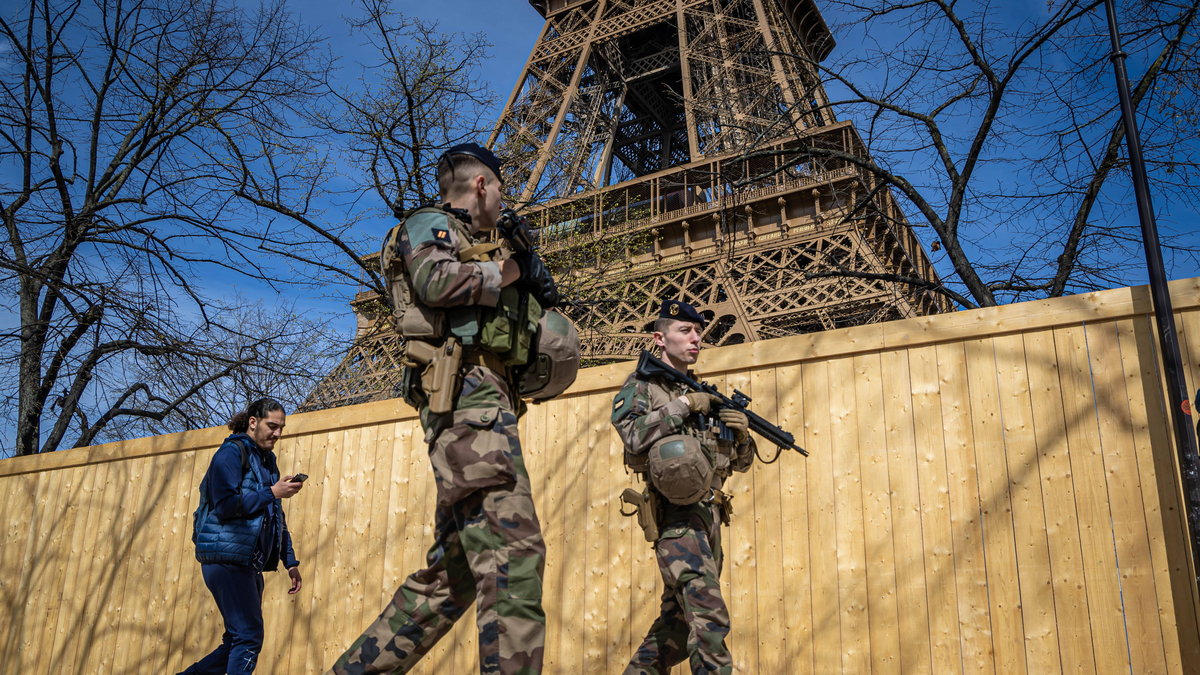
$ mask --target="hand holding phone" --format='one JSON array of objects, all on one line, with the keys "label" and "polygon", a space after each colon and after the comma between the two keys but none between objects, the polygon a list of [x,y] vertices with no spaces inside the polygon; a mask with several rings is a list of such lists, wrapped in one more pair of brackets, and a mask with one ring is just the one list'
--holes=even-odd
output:
[{"label": "hand holding phone", "polygon": [[291,477],[291,482],[302,483],[308,478],[307,474],[302,473],[298,473]]}]

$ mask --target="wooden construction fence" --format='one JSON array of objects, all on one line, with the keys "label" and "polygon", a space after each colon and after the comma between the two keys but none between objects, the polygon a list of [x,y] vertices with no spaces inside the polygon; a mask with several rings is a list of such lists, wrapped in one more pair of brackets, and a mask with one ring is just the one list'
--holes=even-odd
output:
[{"label": "wooden construction fence", "polygon": [[[790,454],[731,478],[735,523],[727,530],[724,590],[735,626],[730,641],[738,673],[1019,673],[1082,672],[1183,673],[1200,671],[1198,608],[1169,425],[1165,415],[1149,295],[1144,287],[880,324],[711,350],[701,355],[701,374],[726,390],[736,387],[754,398],[754,410],[794,431],[812,457]],[[221,623],[194,561],[190,533],[197,486],[224,431],[211,429],[0,461],[0,660],[6,673],[174,673],[216,645]],[[418,568],[431,538],[432,477],[417,423],[402,403],[386,401],[292,416],[278,450],[284,471],[303,470],[313,478],[286,507],[305,581],[300,594],[288,596],[286,574],[268,574],[265,596],[267,638],[259,673],[321,673],[377,613],[406,574]],[[629,484],[608,419],[613,395],[630,366],[622,364],[585,370],[567,396],[533,408],[521,426],[548,550],[544,595],[549,618],[546,673],[619,673],[656,612],[660,584],[649,548],[634,523],[618,514],[615,495]],[[1189,384],[1194,390],[1200,361],[1200,278],[1172,284]],[[474,616],[469,614],[420,666],[421,673],[468,673],[476,670]]]}]

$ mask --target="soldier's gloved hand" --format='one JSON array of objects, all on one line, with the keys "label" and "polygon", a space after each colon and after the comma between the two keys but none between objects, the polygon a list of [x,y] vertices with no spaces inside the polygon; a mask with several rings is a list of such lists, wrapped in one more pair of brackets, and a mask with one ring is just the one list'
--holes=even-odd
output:
[{"label": "soldier's gloved hand", "polygon": [[520,287],[528,291],[539,303],[544,308],[553,307],[558,305],[560,298],[553,278],[536,252],[532,251],[514,253],[512,257],[520,269]]},{"label": "soldier's gloved hand", "polygon": [[724,408],[719,411],[718,416],[719,420],[728,428],[734,431],[738,442],[744,441],[748,434],[748,418],[743,412],[727,408]]},{"label": "soldier's gloved hand", "polygon": [[690,392],[684,395],[690,411],[700,413],[707,413],[718,399],[717,397],[711,394],[703,392]]}]

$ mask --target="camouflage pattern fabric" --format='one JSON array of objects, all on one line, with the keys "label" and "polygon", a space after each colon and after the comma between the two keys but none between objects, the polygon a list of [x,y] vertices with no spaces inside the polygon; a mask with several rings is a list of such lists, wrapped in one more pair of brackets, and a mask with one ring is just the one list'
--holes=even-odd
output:
[{"label": "camouflage pattern fabric", "polygon": [[689,434],[698,438],[707,455],[712,459],[714,466],[713,489],[719,489],[731,471],[747,472],[752,463],[756,447],[754,439],[748,435],[745,442],[738,444],[722,442],[709,431],[702,431],[696,426],[694,415],[690,414],[687,403],[679,398],[688,391],[686,387],[657,379],[643,380],[631,373],[614,399],[611,420],[624,445],[628,463],[635,464],[639,458],[643,460],[655,442],[672,435]]},{"label": "camouflage pattern fabric", "polygon": [[[426,407],[420,411],[436,483],[435,540],[427,555],[427,567],[409,576],[380,615],[328,672],[339,674],[407,672],[443,637],[471,603],[476,601],[481,673],[536,675],[541,672],[546,619],[541,603],[545,550],[518,437],[517,414],[521,402],[513,397],[507,375],[476,364],[463,368],[462,387],[452,412],[434,416]],[[418,301],[433,306],[495,303],[499,288],[498,265],[488,262],[459,263],[454,247],[470,243],[460,237],[465,228],[447,217],[406,224],[402,243],[407,269],[414,270],[413,289]]]},{"label": "camouflage pattern fabric", "polygon": [[501,276],[499,263],[493,261],[471,262],[459,262],[459,251],[475,244],[465,225],[447,213],[427,209],[416,213],[404,221],[398,241],[398,248],[411,282],[416,301],[428,307],[443,308],[476,305],[495,307],[499,301]]},{"label": "camouflage pattern fabric", "polygon": [[686,506],[666,505],[663,531],[654,547],[664,587],[660,600],[660,612],[625,670],[626,675],[665,674],[676,664],[688,659],[692,673],[732,673],[732,660],[724,639],[730,630],[730,619],[720,591],[719,578],[723,560],[719,518],[712,504],[701,503]]},{"label": "camouflage pattern fabric", "polygon": [[[663,511],[655,551],[664,586],[659,613],[627,667],[626,674],[664,673],[687,658],[693,673],[731,673],[733,664],[725,640],[731,622],[719,588],[722,557],[720,538],[721,517],[715,504],[704,502],[683,506],[671,504],[654,490]],[[632,466],[647,453],[653,444],[664,437],[684,433],[696,436],[714,462],[713,489],[719,489],[732,470],[746,472],[752,464],[755,448],[753,438],[737,444],[720,442],[711,432],[699,430],[684,401],[679,400],[687,388],[631,375],[613,400],[612,422],[624,444],[627,460]]]}]

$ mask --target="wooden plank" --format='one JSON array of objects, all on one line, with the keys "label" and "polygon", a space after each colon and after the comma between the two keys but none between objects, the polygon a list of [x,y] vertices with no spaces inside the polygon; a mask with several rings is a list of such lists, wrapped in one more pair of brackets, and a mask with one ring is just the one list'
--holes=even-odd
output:
[{"label": "wooden plank", "polygon": [[426,453],[423,435],[419,428],[414,431],[414,425],[398,422],[390,425],[393,429],[393,440],[391,446],[387,448],[391,465],[388,493],[388,505],[386,521],[386,534],[383,544],[383,578],[378,599],[374,606],[375,612],[361,628],[366,627],[392,598],[396,589],[413,570],[406,564],[407,552],[405,532],[412,518],[413,504],[413,483],[424,480],[424,474],[414,474],[412,467],[415,457],[423,457]]},{"label": "wooden plank", "polygon": [[564,416],[557,418],[555,426],[546,428],[548,436],[557,440],[555,444],[556,452],[551,452],[548,445],[544,446],[549,470],[556,480],[552,481],[556,506],[549,515],[559,526],[554,541],[561,547],[552,587],[553,604],[561,613],[558,623],[558,652],[555,669],[564,672],[583,672],[584,667],[582,646],[586,632],[584,623],[585,593],[577,586],[580,569],[587,569],[586,550],[586,511],[590,454],[587,449],[589,441],[585,436],[589,429],[586,397],[573,397],[565,401]]},{"label": "wooden plank", "polygon": [[870,633],[866,568],[865,533],[860,454],[861,448],[854,411],[855,395],[853,361],[849,357],[829,361],[829,402],[831,437],[836,440],[831,452],[833,457],[834,504],[836,525],[833,541],[836,547],[842,647],[841,669],[846,672],[867,672],[870,667]]},{"label": "wooden plank", "polygon": [[1060,668],[1058,634],[1055,612],[1049,542],[1041,488],[1042,480],[1030,393],[1030,368],[1027,363],[1022,335],[1001,336],[994,340],[999,412],[1002,420],[1008,476],[1010,484],[1016,564],[1019,576],[1020,608],[1024,630],[1024,648],[1028,672],[1050,672]]},{"label": "wooden plank", "polygon": [[872,673],[899,673],[901,648],[899,629],[900,618],[897,600],[896,560],[893,537],[893,513],[884,421],[883,376],[879,354],[872,353],[853,357],[854,415],[857,424],[865,545],[865,569],[870,637],[869,654]]},{"label": "wooden plank", "polygon": [[[263,652],[272,660],[259,662],[264,665],[271,664],[277,672],[298,672],[303,669],[306,657],[305,645],[312,639],[311,618],[308,614],[315,575],[321,572],[310,556],[317,537],[319,510],[312,505],[316,485],[328,477],[317,474],[324,460],[313,455],[313,435],[288,433],[277,444],[276,449],[281,475],[309,474],[309,478],[300,492],[283,502],[283,508],[295,555],[299,561],[302,585],[297,595],[288,595],[285,589],[267,590],[277,596],[265,619],[275,627],[274,633],[268,630]],[[278,582],[290,588],[290,580],[285,569],[280,568]]]},{"label": "wooden plank", "polygon": [[963,670],[967,672],[993,672],[995,668],[987,589],[986,565],[980,509],[980,496],[974,450],[964,346],[960,343],[937,345],[936,350],[945,447],[951,523],[953,534],[955,580],[958,602]]},{"label": "wooden plank", "polygon": [[[606,634],[606,672],[621,672],[632,656],[635,640],[641,641],[641,631],[647,627],[633,621],[633,569],[635,565],[654,564],[644,557],[650,546],[645,540],[635,518],[621,515],[620,492],[626,487],[642,488],[641,481],[624,467],[623,445],[611,422],[612,403],[617,389],[624,381],[623,376],[613,390],[600,396],[597,406],[609,411],[609,424],[602,435],[606,443],[599,447],[607,450],[607,486],[609,503],[607,524],[609,541],[608,559],[610,566],[606,610],[607,629]],[[627,376],[630,365],[623,363]]]},{"label": "wooden plank", "polygon": [[66,469],[41,473],[37,479],[36,517],[30,519],[30,534],[23,563],[23,579],[21,596],[29,609],[23,612],[19,622],[14,621],[14,625],[19,627],[21,638],[17,663],[19,672],[45,672],[49,665],[45,651],[40,648],[47,631],[45,626],[51,604],[66,590],[63,586],[64,580],[55,571],[66,552],[62,549],[66,544],[58,531],[65,524],[61,518],[67,493],[64,484]]},{"label": "wooden plank", "polygon": [[921,541],[925,555],[927,587],[927,601],[929,609],[931,659],[934,673],[962,670],[962,644],[954,554],[955,545],[943,423],[940,385],[936,347],[922,347],[908,352],[916,446],[919,450],[917,473],[921,489]]},{"label": "wooden plank", "polygon": [[[787,658],[787,633],[784,618],[787,611],[785,591],[781,494],[781,461],[765,465],[756,458],[748,474],[735,474],[732,480],[752,484],[753,520],[753,554],[756,564],[756,574],[754,592],[757,599],[757,615],[741,616],[733,618],[735,625],[741,624],[747,627],[748,641],[757,647],[759,672],[785,672],[795,664]],[[780,411],[775,371],[771,369],[757,369],[750,372],[749,388],[742,390],[752,397],[751,410],[770,421],[779,425]],[[769,458],[780,452],[777,447],[754,434],[760,456]],[[790,451],[779,459],[795,465],[801,457]],[[735,511],[735,517],[743,518],[744,514]]]},{"label": "wooden plank", "polygon": [[146,513],[145,498],[148,486],[147,461],[127,461],[117,463],[111,467],[105,503],[113,516],[105,528],[108,535],[94,553],[99,559],[123,561],[105,572],[101,583],[103,602],[101,616],[101,633],[107,633],[107,638],[98,646],[94,662],[99,672],[116,672],[124,669],[124,664],[117,660],[119,656],[129,653],[128,640],[122,631],[139,600],[126,594],[126,588],[130,586],[131,563],[135,538]]},{"label": "wooden plank", "polygon": [[335,574],[333,570],[338,554],[335,543],[337,530],[342,525],[337,520],[339,495],[344,455],[343,432],[315,434],[312,438],[312,454],[315,461],[309,474],[315,477],[313,484],[305,486],[303,508],[315,510],[315,518],[307,522],[313,533],[302,564],[315,572],[309,576],[305,597],[297,599],[297,609],[306,619],[309,641],[296,647],[307,647],[303,669],[295,672],[323,672],[344,652],[365,627],[337,623],[331,620],[329,610],[332,599],[344,592],[342,585],[343,579]]},{"label": "wooden plank", "polygon": [[1088,326],[1088,352],[1098,413],[1101,458],[1107,481],[1107,499],[1112,505],[1112,525],[1119,575],[1117,582],[1122,606],[1132,672],[1166,672],[1166,659],[1155,591],[1147,520],[1142,504],[1142,484],[1133,437],[1133,424],[1116,321]]},{"label": "wooden plank", "polygon": [[[53,637],[47,636],[50,660],[45,672],[75,672],[73,660],[76,642],[85,631],[80,619],[84,616],[85,603],[88,593],[80,582],[87,570],[93,566],[89,548],[85,548],[84,544],[92,534],[88,527],[89,516],[94,516],[95,512],[90,507],[90,502],[96,488],[98,471],[83,468],[62,470],[78,472],[78,478],[72,489],[71,497],[67,507],[70,512],[68,519],[74,523],[73,529],[63,534],[70,541],[69,556],[61,574],[64,581],[61,591],[61,603],[58,607],[56,619],[53,626],[48,625],[47,630],[53,629]],[[0,496],[0,513],[10,513],[4,499]],[[10,486],[0,479],[0,493],[7,493]],[[7,542],[0,542],[0,545],[7,546]]]},{"label": "wooden plank", "polygon": [[893,350],[880,353],[880,360],[883,403],[882,417],[891,503],[893,556],[895,561],[899,671],[905,673],[931,673],[931,631],[928,607],[924,548],[911,544],[922,536],[921,501],[922,484],[918,474],[918,455],[914,425],[913,400],[907,352]]},{"label": "wooden plank", "polygon": [[1142,507],[1145,512],[1147,531],[1154,574],[1155,594],[1168,672],[1177,673],[1185,672],[1183,663],[1200,663],[1200,640],[1196,639],[1196,613],[1192,602],[1193,588],[1187,562],[1187,527],[1182,506],[1176,456],[1171,439],[1170,425],[1165,416],[1166,405],[1158,366],[1156,329],[1149,316],[1119,322],[1117,330],[1132,430],[1142,484]]},{"label": "wooden plank", "polygon": [[1040,331],[1024,335],[1026,362],[1039,365],[1030,371],[1030,390],[1044,507],[1053,581],[1054,604],[1059,636],[1061,669],[1072,672],[1095,672],[1097,666],[1092,648],[1092,629],[1088,615],[1083,554],[1081,545],[1070,452],[1066,436],[1066,424],[1054,336],[1051,331]]},{"label": "wooden plank", "polygon": [[568,444],[561,449],[569,455],[584,447],[587,455],[587,477],[583,480],[587,498],[584,511],[585,551],[581,563],[585,565],[587,582],[583,591],[583,611],[582,672],[603,674],[611,671],[606,662],[606,637],[607,597],[611,590],[608,576],[610,568],[609,549],[608,513],[614,497],[610,479],[609,439],[611,403],[603,394],[585,397],[586,418],[580,420],[587,430],[587,436],[583,443]]},{"label": "wooden plank", "polygon": [[1012,508],[1005,439],[998,398],[997,366],[994,345],[991,338],[966,341],[965,347],[971,427],[978,480],[981,522],[985,560],[986,587],[996,667],[999,672],[1020,672],[1028,670],[1025,652],[1025,628],[1023,622]]},{"label": "wooden plank", "polygon": [[184,494],[186,521],[185,526],[186,538],[178,568],[179,576],[171,623],[170,645],[173,661],[179,664],[177,670],[182,670],[214,649],[221,640],[221,621],[213,599],[202,578],[201,567],[195,558],[195,548],[190,539],[192,531],[192,515],[199,502],[199,486],[206,474],[216,447],[185,453],[191,458],[190,471],[181,467],[179,491]]},{"label": "wooden plank", "polygon": [[[813,581],[809,535],[810,525],[814,517],[809,509],[810,496],[806,488],[809,482],[810,460],[788,449],[774,465],[779,474],[779,521],[781,567],[783,584],[782,595],[784,611],[777,618],[784,635],[782,657],[791,669],[801,672],[814,672]],[[796,444],[808,449],[812,442],[808,435],[805,413],[805,398],[806,384],[801,366],[788,366],[774,370],[779,425],[796,436]],[[762,448],[764,456],[774,451],[769,448]]]},{"label": "wooden plank", "polygon": [[151,664],[158,669],[173,658],[169,639],[179,575],[178,563],[184,551],[190,554],[191,510],[188,506],[189,491],[184,488],[194,463],[192,453],[160,455],[150,459],[150,475],[165,477],[163,481],[156,481],[147,497],[147,507],[153,509],[135,544],[143,566],[136,594],[145,598],[145,618],[130,627],[134,634],[131,651],[137,665],[144,668]]},{"label": "wooden plank", "polygon": [[1071,468],[1075,492],[1089,618],[1092,628],[1097,667],[1103,671],[1128,670],[1130,666],[1120,594],[1118,564],[1115,558],[1111,508],[1109,504],[1096,405],[1088,357],[1088,331],[1083,328],[1055,329],[1055,348],[1058,359]]},{"label": "wooden plank", "polygon": [[[726,640],[736,672],[761,672],[758,662],[758,645],[747,625],[759,614],[755,589],[758,566],[754,548],[753,525],[755,520],[753,482],[752,476],[739,475],[726,481],[723,489],[733,498],[734,516],[731,525],[721,527],[722,546],[724,559],[721,574],[721,590],[731,622],[731,631]],[[710,383],[728,395],[735,389],[746,391],[750,389],[748,376],[743,370],[712,378]]]},{"label": "wooden plank", "polygon": [[[328,562],[322,566],[330,580],[327,589],[320,594],[324,599],[321,604],[319,621],[329,627],[354,626],[358,622],[359,608],[351,603],[350,596],[362,597],[363,591],[358,544],[363,510],[360,486],[365,469],[362,462],[362,450],[359,442],[361,429],[351,428],[331,436],[331,441],[341,456],[339,471],[329,474],[329,487],[336,496],[333,504],[322,504],[323,519],[320,527],[328,532],[329,547],[323,555]],[[326,654],[340,653],[352,640],[337,639],[336,631],[322,630],[315,636]]]},{"label": "wooden plank", "polygon": [[809,452],[807,492],[810,504],[809,510],[808,547],[811,554],[811,576],[813,644],[812,660],[814,673],[840,672],[843,668],[842,653],[848,648],[841,629],[842,611],[836,539],[838,531],[836,500],[837,484],[835,472],[835,453],[844,452],[845,440],[836,436],[832,421],[832,407],[830,397],[830,363],[822,361],[803,365],[802,373],[805,438]]},{"label": "wooden plank", "polygon": [[364,628],[377,617],[382,606],[376,599],[375,589],[392,586],[392,578],[385,578],[384,570],[386,563],[385,559],[389,534],[389,514],[390,490],[393,480],[392,472],[393,468],[392,453],[395,442],[395,424],[384,424],[375,428],[375,437],[371,439],[368,448],[368,461],[364,490],[370,500],[367,506],[369,516],[367,535],[363,551],[365,564],[363,573],[364,583],[358,624]]}]

